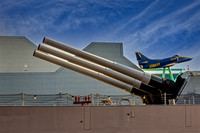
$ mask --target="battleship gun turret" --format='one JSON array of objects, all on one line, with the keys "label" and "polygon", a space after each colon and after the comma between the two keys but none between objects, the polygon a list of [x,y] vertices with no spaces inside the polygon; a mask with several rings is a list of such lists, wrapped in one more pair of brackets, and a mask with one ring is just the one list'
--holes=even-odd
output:
[{"label": "battleship gun turret", "polygon": [[144,103],[149,104],[159,104],[163,103],[162,96],[163,93],[167,93],[167,99],[175,99],[182,85],[184,80],[180,76],[177,80],[177,82],[159,77],[151,74],[128,67],[116,62],[111,61],[101,57],[72,47],[67,45],[45,37],[42,42],[48,45],[39,44],[38,49],[39,50],[35,50],[33,55],[37,57],[53,63],[72,70],[83,74],[104,82],[124,90],[130,93],[134,93],[136,95],[141,97]]}]

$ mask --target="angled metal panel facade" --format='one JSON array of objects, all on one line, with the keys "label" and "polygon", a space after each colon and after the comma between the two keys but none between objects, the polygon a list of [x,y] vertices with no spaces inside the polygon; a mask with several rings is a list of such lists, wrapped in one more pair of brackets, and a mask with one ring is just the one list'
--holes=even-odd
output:
[{"label": "angled metal panel facade", "polygon": [[[1,58],[1,62],[5,67],[1,69],[0,78],[0,90],[1,94],[14,94],[23,92],[28,94],[58,94],[59,92],[64,93],[87,95],[92,93],[95,94],[99,93],[100,94],[116,95],[121,94],[119,95],[127,94],[126,92],[110,85],[101,82],[91,78],[72,71],[61,67],[55,66],[52,64],[42,60],[36,58],[32,56],[33,50],[37,47],[29,41],[24,37],[0,37],[1,51],[8,50],[8,52],[4,52],[2,56],[6,58]],[[133,63],[123,56],[123,50],[122,43],[96,43],[94,42],[87,46],[84,50],[92,53],[106,58],[123,64],[128,66],[137,68]],[[31,63],[26,65],[31,66],[32,64],[32,68],[28,69],[26,73],[23,69],[19,69],[17,65],[26,63],[20,60],[27,60]],[[6,63],[5,59],[9,60],[9,62],[14,66],[6,70],[8,64]],[[12,54],[7,56],[7,54],[12,51],[15,51],[17,55],[16,59]],[[3,46],[4,44],[8,45],[10,48]],[[14,48],[16,44],[17,48]],[[19,51],[24,51],[22,53]]]},{"label": "angled metal panel facade", "polygon": [[34,44],[26,38],[24,37],[3,36],[0,36],[0,72],[6,72],[4,73],[15,72],[24,72],[25,70],[25,63],[27,66],[27,71],[30,72],[55,72],[59,67],[59,66],[52,64],[48,62],[45,62],[32,56],[34,49],[36,49],[37,48],[35,44]]}]

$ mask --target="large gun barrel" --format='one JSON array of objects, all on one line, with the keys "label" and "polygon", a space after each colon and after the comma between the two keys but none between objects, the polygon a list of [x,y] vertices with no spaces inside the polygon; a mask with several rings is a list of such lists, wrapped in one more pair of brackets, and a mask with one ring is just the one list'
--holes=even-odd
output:
[{"label": "large gun barrel", "polygon": [[145,91],[155,95],[159,95],[160,93],[161,92],[157,89],[144,84],[140,81],[125,75],[121,73],[115,71],[111,69],[96,64],[88,61],[66,53],[66,52],[61,51],[51,48],[51,47],[40,44],[38,47],[38,50],[48,53],[61,58],[78,65],[101,73],[113,78],[121,81],[128,84],[133,86],[133,87],[143,91]]},{"label": "large gun barrel", "polygon": [[[137,79],[148,85],[149,84],[151,79],[151,75],[147,73],[141,71],[135,70],[134,70],[131,68],[123,65],[116,62],[111,61],[96,55],[86,52],[67,45],[45,37],[43,40],[43,44],[44,43],[57,48],[65,51],[80,57],[96,63],[112,69],[129,76],[133,78]],[[156,81],[162,83],[161,78],[157,78]],[[154,80],[153,78],[152,80]]]},{"label": "large gun barrel", "polygon": [[163,93],[165,92],[169,94],[172,94],[174,98],[176,96],[180,88],[180,85],[176,85],[178,84],[170,80],[164,79],[154,75],[128,67],[123,65],[106,59],[96,55],[89,53],[85,51],[80,50],[67,45],[45,37],[43,40],[43,44],[44,43],[57,48],[75,55],[90,61],[94,62],[98,64],[112,69],[116,71],[131,77],[138,80],[147,85],[152,86],[156,88],[161,90]]},{"label": "large gun barrel", "polygon": [[33,56],[37,57],[42,59],[53,63],[69,69],[83,74],[96,79],[102,81],[111,85],[117,87],[126,91],[130,93],[133,93],[141,97],[144,101],[144,102],[149,104],[153,103],[150,96],[147,92],[139,90],[130,85],[114,79],[112,78],[97,72],[89,70],[69,62],[63,60],[56,57],[54,57],[45,53],[41,52],[37,50],[35,50]]}]

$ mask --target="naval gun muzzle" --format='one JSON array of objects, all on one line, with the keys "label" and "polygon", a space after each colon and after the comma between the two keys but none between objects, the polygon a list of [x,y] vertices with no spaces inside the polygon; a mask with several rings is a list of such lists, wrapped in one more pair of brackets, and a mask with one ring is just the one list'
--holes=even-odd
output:
[{"label": "naval gun muzzle", "polygon": [[[77,66],[85,67],[88,71],[88,69],[95,72],[103,74],[106,78],[110,78],[114,81],[116,81],[129,86],[133,88],[132,89],[120,86],[121,87],[117,86],[118,88],[124,89],[130,93],[133,93],[141,97],[146,97],[146,103],[150,104],[155,103],[162,103],[161,96],[161,94],[166,92],[167,94],[171,94],[170,98],[176,98],[182,84],[181,78],[177,78],[180,79],[177,83],[167,79],[161,78],[157,76],[125,66],[119,63],[111,61],[101,57],[72,47],[62,43],[56,41],[45,37],[42,42],[53,47],[51,47],[43,45],[39,45],[38,48],[39,51],[35,51],[35,52],[34,56],[38,57],[59,65],[60,60],[57,62],[52,62],[52,56],[47,55],[50,54],[68,61],[67,63],[69,63],[73,64]],[[98,76],[93,76],[83,73],[84,74],[94,78]],[[111,83],[108,84],[110,84],[116,86],[115,84]],[[46,57],[43,56],[48,56],[48,60],[47,59]],[[70,67],[65,67],[71,69],[71,65]],[[49,54],[44,54],[43,52],[47,53]],[[101,79],[97,79],[101,81],[103,80]],[[69,54],[71,54],[75,55],[73,56]],[[60,65],[64,67],[66,66]],[[58,50],[55,49],[60,49]]]}]

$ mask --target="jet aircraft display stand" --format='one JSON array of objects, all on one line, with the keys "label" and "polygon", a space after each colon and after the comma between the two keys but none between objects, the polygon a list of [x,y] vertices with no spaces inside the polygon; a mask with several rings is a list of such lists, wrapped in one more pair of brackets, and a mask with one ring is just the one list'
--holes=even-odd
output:
[{"label": "jet aircraft display stand", "polygon": [[[175,81],[172,73],[170,67],[167,67],[169,72],[170,78],[172,81]],[[166,78],[165,77],[166,68],[164,66],[163,71],[162,78]]]},{"label": "jet aircraft display stand", "polygon": [[[167,72],[167,68],[163,69],[165,68],[161,69],[163,68],[157,68],[155,69],[142,69],[143,71],[151,73],[151,74],[160,75],[160,77],[164,78],[168,77],[167,75],[166,77]],[[186,69],[174,69],[168,68],[169,73],[169,77],[168,79],[170,79],[174,81],[176,81],[177,77],[182,74],[185,70]]]}]

